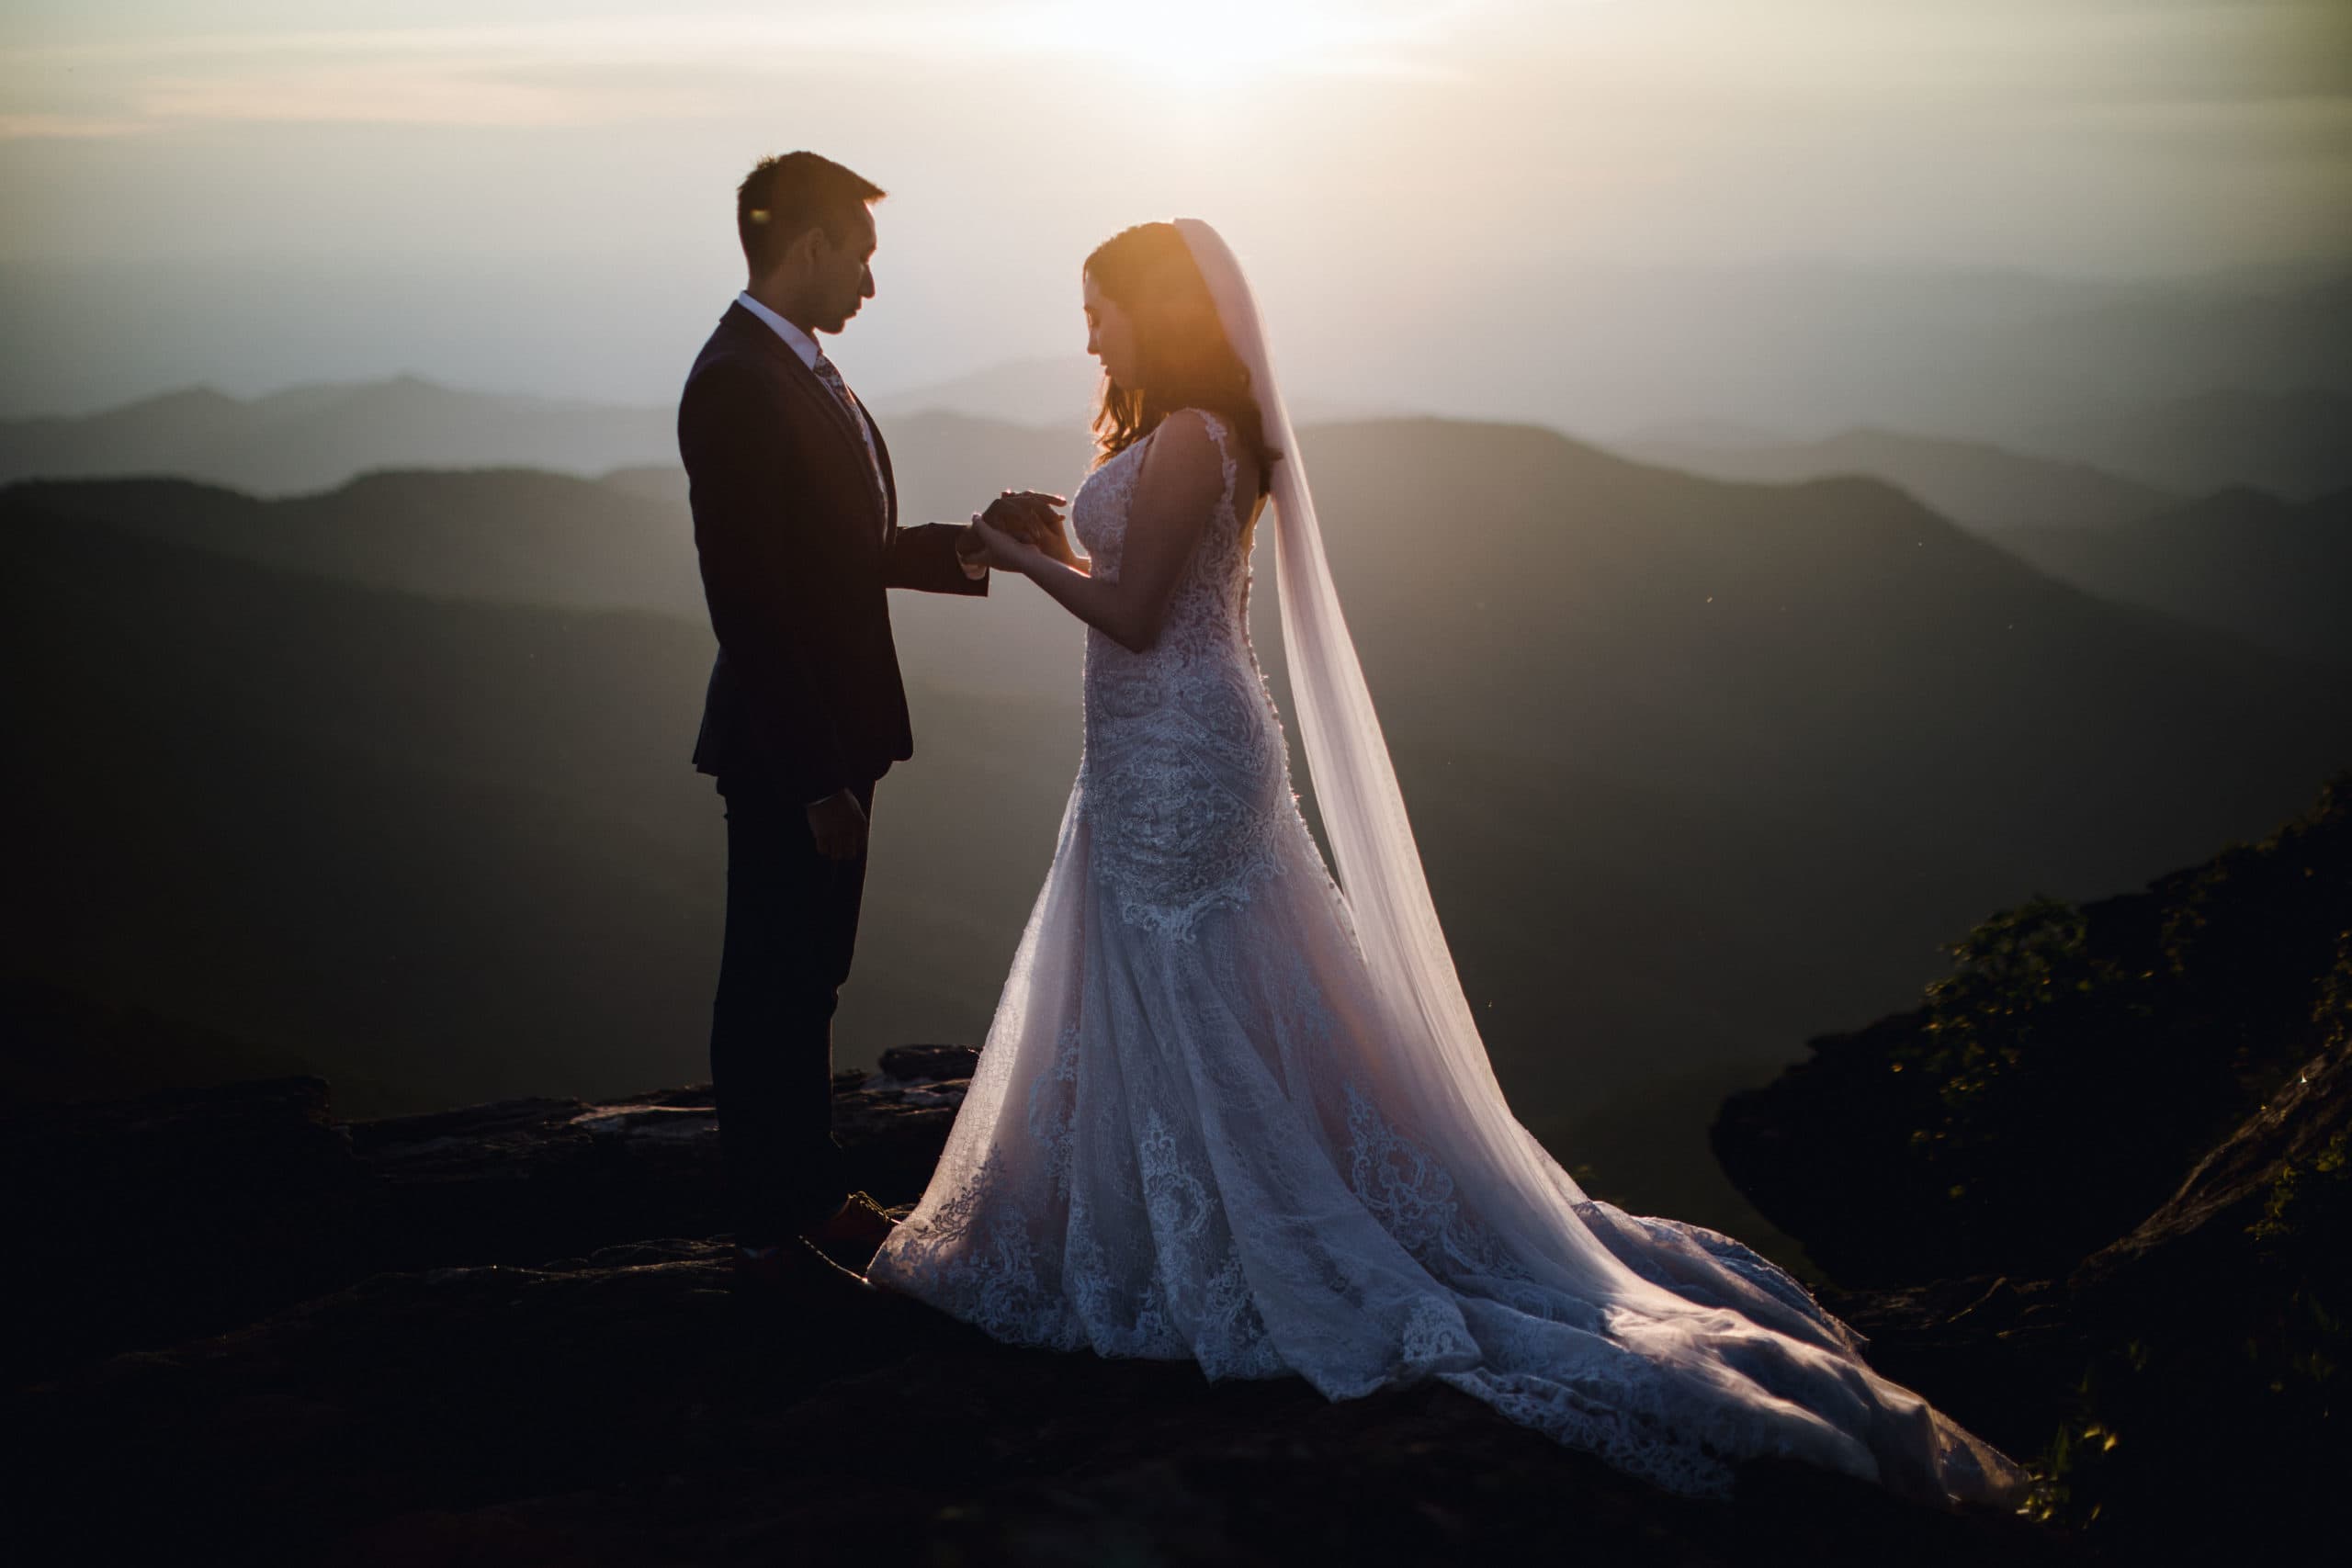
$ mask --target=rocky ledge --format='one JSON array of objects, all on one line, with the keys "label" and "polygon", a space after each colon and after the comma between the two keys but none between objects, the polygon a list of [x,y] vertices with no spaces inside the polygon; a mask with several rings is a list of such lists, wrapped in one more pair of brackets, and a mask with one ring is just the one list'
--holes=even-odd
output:
[{"label": "rocky ledge", "polygon": [[2352,1354],[2352,773],[2272,836],[2157,879],[2143,891],[2077,907],[2044,897],[1995,916],[1951,948],[1956,964],[1917,1009],[1815,1043],[1813,1059],[1725,1103],[1713,1134],[1724,1167],[1760,1209],[1856,1294],[1828,1293],[1830,1304],[1868,1335],[1880,1370],[1925,1390],[1949,1390],[1951,1412],[2043,1472],[2042,1506],[2078,1529],[2086,1551],[2120,1562],[2244,1562],[2279,1557],[2340,1532],[2333,1511],[2352,1459],[2344,1405]]},{"label": "rocky ledge", "polygon": [[[771,1563],[839,1551],[878,1562],[1482,1562],[1508,1554],[1629,1564],[2059,1562],[2071,1557],[2069,1536],[2015,1518],[1933,1512],[1803,1465],[1752,1465],[1728,1505],[1679,1500],[1554,1445],[1441,1386],[1333,1405],[1295,1380],[1210,1385],[1191,1366],[1015,1351],[890,1297],[852,1311],[752,1307],[730,1295],[716,1213],[716,1133],[707,1090],[687,1088],[596,1102],[531,1099],[373,1122],[334,1122],[322,1081],[296,1077],[22,1114],[0,1127],[20,1270],[8,1420],[24,1450],[14,1541],[41,1562]],[[911,1201],[927,1177],[970,1069],[971,1052],[935,1047],[889,1054],[879,1076],[844,1075],[837,1118],[859,1180],[886,1201]]]},{"label": "rocky ledge", "polygon": [[[12,1330],[0,1350],[12,1385],[114,1349],[156,1347],[242,1325],[270,1311],[379,1272],[539,1262],[645,1238],[719,1235],[717,1119],[707,1084],[596,1100],[533,1097],[374,1121],[335,1122],[325,1079],[300,1076],[37,1110],[0,1119],[0,1199],[18,1242],[46,1262],[38,1292],[8,1301]],[[835,1077],[835,1124],[854,1183],[891,1201],[911,1201],[929,1177],[977,1057],[969,1047],[910,1046],[884,1053],[878,1074],[850,1071]]]}]

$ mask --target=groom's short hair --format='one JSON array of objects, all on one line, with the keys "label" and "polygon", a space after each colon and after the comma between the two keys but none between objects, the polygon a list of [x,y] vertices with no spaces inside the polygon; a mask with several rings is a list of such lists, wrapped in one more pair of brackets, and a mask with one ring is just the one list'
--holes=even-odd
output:
[{"label": "groom's short hair", "polygon": [[808,151],[763,157],[741,182],[737,194],[738,233],[752,273],[765,273],[786,245],[812,227],[821,227],[836,244],[846,239],[856,209],[886,196],[884,189],[840,164]]}]

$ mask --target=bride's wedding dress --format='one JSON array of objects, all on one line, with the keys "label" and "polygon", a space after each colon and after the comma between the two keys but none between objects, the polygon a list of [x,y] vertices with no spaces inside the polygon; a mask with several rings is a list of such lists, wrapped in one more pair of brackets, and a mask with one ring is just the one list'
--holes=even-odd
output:
[{"label": "bride's wedding dress", "polygon": [[[1727,1235],[1591,1201],[1508,1111],[1462,999],[1324,565],[1304,479],[1238,264],[1205,224],[1184,229],[1266,408],[1289,660],[1315,783],[1349,890],[1332,879],[1295,804],[1281,721],[1247,633],[1251,497],[1234,495],[1236,434],[1195,410],[1225,455],[1226,490],[1151,649],[1136,654],[1091,627],[1085,643],[1083,753],[1049,870],[1021,941],[974,1078],[929,1190],[872,1264],[871,1276],[1010,1342],[1111,1355],[1193,1359],[1210,1378],[1298,1375],[1334,1399],[1434,1376],[1551,1436],[1680,1493],[1722,1495],[1739,1460],[1778,1454],[1825,1464],[1921,1497],[2015,1503],[2024,1480],[2013,1462],[1863,1363],[1857,1337],[1783,1271]],[[1114,577],[1145,442],[1098,467],[1072,500],[1072,523],[1098,573]]]}]

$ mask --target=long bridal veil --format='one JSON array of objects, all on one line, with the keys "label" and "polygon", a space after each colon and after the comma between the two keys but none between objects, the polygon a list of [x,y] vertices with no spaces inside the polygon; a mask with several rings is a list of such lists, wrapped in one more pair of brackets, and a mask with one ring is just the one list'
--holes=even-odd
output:
[{"label": "long bridal veil", "polygon": [[1586,1196],[1511,1117],[1462,987],[1435,909],[1390,756],[1331,578],[1302,455],[1271,364],[1263,322],[1239,263],[1218,232],[1204,220],[1175,220],[1207,285],[1230,343],[1250,376],[1269,446],[1280,455],[1270,468],[1270,499],[1275,511],[1278,593],[1288,675],[1315,795],[1337,863],[1334,867],[1390,1033],[1394,1068],[1415,1077],[1422,1104],[1452,1106],[1460,1130],[1538,1203],[1554,1207]]},{"label": "long bridal veil", "polygon": [[[1374,991],[1384,1098],[1408,1116],[1459,1201],[1476,1210],[1533,1292],[1511,1303],[1464,1301],[1464,1315],[1481,1343],[1514,1351],[1442,1376],[1532,1426],[1586,1436],[1613,1423],[1634,1446],[1678,1450],[1702,1473],[1659,1477],[1698,1490],[1720,1462],[1764,1450],[1809,1459],[1923,1496],[2014,1503],[2025,1479],[2014,1463],[1861,1362],[1860,1339],[1786,1274],[1726,1235],[1592,1201],[1510,1111],[1441,929],[1393,766],[1329,571],[1303,457],[1272,367],[1264,325],[1237,256],[1210,224],[1188,218],[1176,223],[1206,283],[1229,341],[1251,377],[1269,446],[1282,628],[1295,716],[1345,903]],[[1589,1336],[1539,1333],[1569,1316],[1568,1303],[1606,1323],[1606,1338],[1642,1359],[1655,1376],[1594,1353]]]},{"label": "long bridal veil", "polygon": [[1270,499],[1276,513],[1277,579],[1284,651],[1313,790],[1337,861],[1334,871],[1350,905],[1357,937],[1392,1021],[1411,1024],[1412,1034],[1396,1043],[1430,1068],[1429,1086],[1460,1100],[1465,1111],[1491,1111],[1514,1130],[1441,929],[1383,733],[1331,580],[1302,457],[1270,363],[1263,324],[1238,260],[1216,231],[1200,220],[1175,220],[1211,292],[1229,341],[1251,377],[1269,446],[1282,456],[1270,467]]}]

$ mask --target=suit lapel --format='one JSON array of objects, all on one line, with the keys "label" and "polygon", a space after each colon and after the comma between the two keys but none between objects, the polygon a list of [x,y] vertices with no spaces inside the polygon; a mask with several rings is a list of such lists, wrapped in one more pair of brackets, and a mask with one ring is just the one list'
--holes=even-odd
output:
[{"label": "suit lapel", "polygon": [[[733,330],[777,365],[787,383],[795,387],[805,400],[813,403],[848,446],[858,470],[871,474],[874,464],[850,412],[788,345],[771,329],[737,301],[729,305],[724,320],[732,324]],[[887,454],[881,463],[886,491],[894,499]],[[877,431],[868,417],[867,428],[876,430],[876,455],[884,454]]]},{"label": "suit lapel", "polygon": [[877,424],[867,412],[865,415],[865,423],[873,434],[875,454],[882,476],[888,509],[885,524],[886,529],[897,522],[897,502],[894,472],[888,446]]}]

